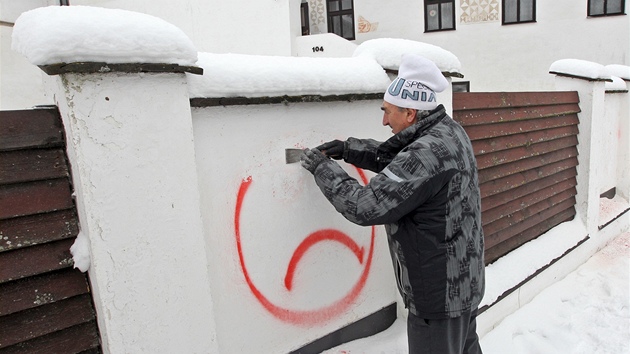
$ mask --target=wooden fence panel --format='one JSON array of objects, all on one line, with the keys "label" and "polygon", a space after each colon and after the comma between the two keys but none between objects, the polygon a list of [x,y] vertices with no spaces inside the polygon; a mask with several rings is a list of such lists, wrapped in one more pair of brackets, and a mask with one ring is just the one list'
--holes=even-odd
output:
[{"label": "wooden fence panel", "polygon": [[0,353],[101,353],[100,338],[86,274],[72,268],[72,258],[69,249],[78,233],[79,225],[76,210],[72,196],[72,187],[66,155],[63,127],[57,108],[48,108],[19,111],[0,111]]},{"label": "wooden fence panel", "polygon": [[513,92],[509,93],[453,93],[453,117],[464,127],[472,141],[478,165],[482,204],[482,222],[485,235],[486,263],[490,263],[523,244],[565,221],[571,220],[575,214],[577,159],[579,98],[576,92]]}]

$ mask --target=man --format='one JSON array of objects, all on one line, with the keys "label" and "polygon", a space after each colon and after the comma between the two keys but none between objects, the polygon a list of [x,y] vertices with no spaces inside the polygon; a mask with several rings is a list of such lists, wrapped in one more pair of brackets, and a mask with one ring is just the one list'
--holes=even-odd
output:
[{"label": "man", "polygon": [[[310,150],[306,149],[301,157],[303,167],[314,175],[315,181],[325,196],[342,215],[352,222],[361,225],[385,224],[398,287],[408,313],[407,333],[410,353],[481,353],[476,330],[477,309],[484,292],[483,234],[481,226],[480,197],[476,163],[470,140],[461,126],[447,115],[443,106],[437,104],[436,93],[446,89],[448,82],[434,63],[418,55],[403,55],[398,76],[392,83],[383,97],[383,125],[391,127],[394,136],[382,143],[369,139],[349,138],[345,141],[333,140]],[[365,186],[361,185],[344,171],[337,162],[328,157],[379,173]]]}]

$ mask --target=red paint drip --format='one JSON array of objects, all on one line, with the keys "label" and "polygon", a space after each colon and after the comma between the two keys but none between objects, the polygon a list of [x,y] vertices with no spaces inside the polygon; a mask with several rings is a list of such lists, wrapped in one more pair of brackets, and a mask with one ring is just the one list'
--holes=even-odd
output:
[{"label": "red paint drip", "polygon": [[[298,325],[307,325],[321,323],[337,316],[349,308],[359,295],[366,283],[370,270],[374,248],[375,236],[375,227],[371,226],[371,236],[370,247],[364,269],[358,281],[346,295],[332,304],[315,310],[294,310],[285,308],[272,303],[255,285],[251,279],[244,260],[241,243],[240,222],[241,211],[246,193],[252,182],[251,176],[242,181],[237,196],[234,224],[239,261],[247,284],[255,297],[265,309],[275,317],[286,322]],[[359,248],[357,244],[346,235],[337,230],[327,229],[318,231],[310,235],[298,246],[289,264],[285,281],[287,288],[291,288],[295,267],[305,252],[317,242],[328,240],[339,242],[348,247],[363,264],[363,248]],[[367,179],[362,170],[357,169],[362,181],[367,184]]]}]

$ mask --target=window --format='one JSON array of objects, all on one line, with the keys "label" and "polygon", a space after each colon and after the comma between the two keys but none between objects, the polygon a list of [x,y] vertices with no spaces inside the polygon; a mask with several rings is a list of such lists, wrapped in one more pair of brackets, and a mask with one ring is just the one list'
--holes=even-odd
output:
[{"label": "window", "polygon": [[354,19],[353,0],[327,0],[328,28],[328,33],[334,33],[346,39],[351,40],[355,39]]},{"label": "window", "polygon": [[459,82],[452,82],[452,88],[453,92],[470,92],[470,82],[468,81],[461,81]]},{"label": "window", "polygon": [[425,0],[425,32],[448,30],[455,30],[455,9],[454,0]]},{"label": "window", "polygon": [[502,0],[503,4],[502,8],[503,14],[503,24],[515,24],[520,23],[535,22],[536,18],[536,4],[535,0]]},{"label": "window", "polygon": [[625,0],[588,0],[588,16],[602,16],[617,15],[624,14],[625,9]]},{"label": "window", "polygon": [[308,3],[304,2],[302,2],[300,7],[301,23],[301,29],[302,35],[309,35],[310,33],[309,16],[309,10]]}]

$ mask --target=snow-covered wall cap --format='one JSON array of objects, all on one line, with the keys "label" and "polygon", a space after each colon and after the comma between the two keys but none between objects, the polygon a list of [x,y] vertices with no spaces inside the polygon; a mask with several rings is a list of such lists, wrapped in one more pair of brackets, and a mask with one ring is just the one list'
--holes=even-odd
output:
[{"label": "snow-covered wall cap", "polygon": [[420,55],[434,62],[443,73],[456,74],[461,74],[461,64],[458,58],[452,53],[440,47],[426,43],[403,39],[389,38],[380,38],[366,41],[360,44],[353,53],[353,57],[367,57],[376,60],[383,68],[391,70],[398,70],[401,62],[402,55],[406,53],[411,53]]},{"label": "snow-covered wall cap", "polygon": [[269,56],[237,54],[229,54],[199,53],[197,65],[203,68],[203,76],[188,75],[189,93],[191,98],[242,97],[262,97],[312,95],[339,95],[357,93],[383,93],[391,82],[383,69],[376,61],[366,58],[324,58]]},{"label": "snow-covered wall cap", "polygon": [[24,13],[17,19],[13,29],[12,40],[12,49],[25,56],[32,64],[41,66],[51,64],[84,62],[127,63],[166,63],[190,66],[195,64],[197,57],[197,51],[189,38],[177,27],[161,19],[148,15],[124,10],[82,6],[50,6],[35,9]]},{"label": "snow-covered wall cap", "polygon": [[606,82],[605,85],[605,90],[608,91],[616,91],[627,92],[628,90],[626,82],[621,78],[616,76],[611,76],[612,82]]},{"label": "snow-covered wall cap", "polygon": [[562,59],[551,64],[549,71],[552,75],[553,74],[586,79],[592,81],[612,81],[611,76],[603,65],[585,60],[575,59]]},{"label": "snow-covered wall cap", "polygon": [[630,66],[614,64],[610,64],[612,65],[606,65],[605,68],[608,73],[612,76],[616,76],[624,80],[629,81],[630,81]]}]

